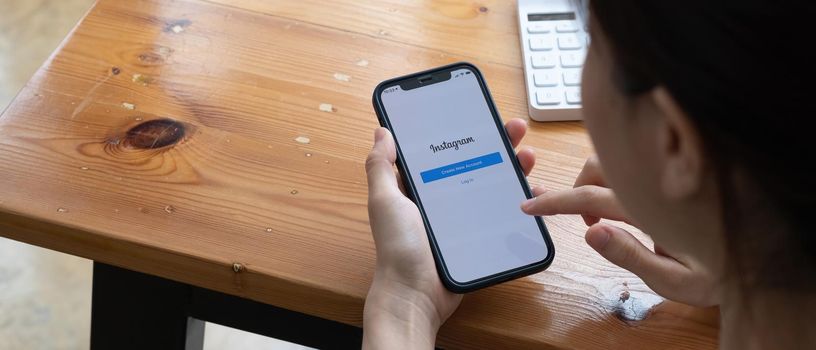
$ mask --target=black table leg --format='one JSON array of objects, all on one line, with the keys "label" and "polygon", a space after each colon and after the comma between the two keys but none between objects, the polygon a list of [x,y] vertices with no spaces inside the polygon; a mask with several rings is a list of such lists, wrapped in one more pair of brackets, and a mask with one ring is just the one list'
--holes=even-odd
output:
[{"label": "black table leg", "polygon": [[[192,294],[191,286],[184,284],[94,262],[91,328],[91,350],[118,349],[178,349],[195,350],[195,344],[203,344],[203,322],[194,320],[189,322],[189,307]],[[186,347],[188,336],[188,324],[193,337],[189,338],[192,347]]]},{"label": "black table leg", "polygon": [[193,286],[100,263],[94,262],[92,310],[91,345],[92,350],[109,349],[176,349],[199,350],[203,347],[204,321],[211,322],[319,349],[359,349],[362,341],[362,330],[356,327]]}]

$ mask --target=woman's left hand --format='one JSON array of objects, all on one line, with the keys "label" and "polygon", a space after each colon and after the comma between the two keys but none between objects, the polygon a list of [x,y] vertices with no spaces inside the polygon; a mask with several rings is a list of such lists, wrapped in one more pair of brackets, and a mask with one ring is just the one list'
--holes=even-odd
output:
[{"label": "woman's left hand", "polygon": [[[399,175],[395,170],[396,148],[392,135],[386,128],[378,128],[375,133],[375,144],[366,161],[366,170],[368,177],[369,199],[368,206],[370,222],[377,252],[377,259],[374,278],[365,303],[364,320],[364,348],[433,348],[437,330],[457,308],[462,299],[462,295],[452,293],[444,288],[438,275],[423,222],[417,207],[401,190]],[[513,147],[517,146],[526,132],[527,123],[520,119],[512,119],[505,126]],[[519,150],[517,156],[526,175],[534,167],[535,157],[531,148]]]}]

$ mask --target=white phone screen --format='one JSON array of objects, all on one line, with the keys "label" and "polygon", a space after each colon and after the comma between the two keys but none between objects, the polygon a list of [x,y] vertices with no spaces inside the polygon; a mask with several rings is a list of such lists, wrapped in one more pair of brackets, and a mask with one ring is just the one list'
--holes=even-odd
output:
[{"label": "white phone screen", "polygon": [[405,91],[398,85],[384,89],[380,97],[408,170],[449,274],[457,283],[464,283],[542,261],[549,255],[545,238],[535,218],[521,212],[520,205],[526,196],[475,73],[468,68],[451,71],[451,79]]}]

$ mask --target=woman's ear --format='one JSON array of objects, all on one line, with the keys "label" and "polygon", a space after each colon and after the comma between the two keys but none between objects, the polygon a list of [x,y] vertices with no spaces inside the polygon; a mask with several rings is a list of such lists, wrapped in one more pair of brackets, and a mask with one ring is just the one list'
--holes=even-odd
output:
[{"label": "woman's ear", "polygon": [[704,150],[703,144],[697,127],[685,112],[677,103],[665,87],[660,86],[653,89],[650,94],[662,120],[657,136],[658,146],[657,152],[663,159],[660,174],[660,185],[666,197],[674,199],[683,199],[694,195],[703,187],[705,173]]}]

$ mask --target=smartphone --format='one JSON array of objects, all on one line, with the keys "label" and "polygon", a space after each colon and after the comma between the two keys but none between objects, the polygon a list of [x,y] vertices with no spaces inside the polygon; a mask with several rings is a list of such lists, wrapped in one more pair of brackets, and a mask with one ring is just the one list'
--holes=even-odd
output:
[{"label": "smartphone", "polygon": [[415,202],[422,216],[440,278],[447,289],[457,293],[465,293],[544,270],[553,261],[554,247],[542,218],[524,214],[520,208],[521,203],[532,195],[482,75],[473,64],[457,63],[381,82],[374,90],[373,103],[380,125],[390,130],[396,140],[398,169],[408,196]]}]

